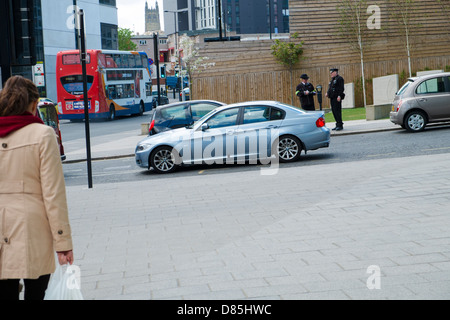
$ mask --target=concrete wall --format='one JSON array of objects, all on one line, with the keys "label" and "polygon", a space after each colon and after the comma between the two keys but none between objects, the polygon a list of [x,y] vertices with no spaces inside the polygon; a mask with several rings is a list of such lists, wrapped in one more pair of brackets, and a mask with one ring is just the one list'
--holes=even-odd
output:
[{"label": "concrete wall", "polygon": [[355,88],[354,83],[349,83],[345,84],[345,89],[344,91],[345,95],[345,99],[343,100],[342,107],[345,108],[355,108]]},{"label": "concrete wall", "polygon": [[388,104],[392,103],[392,102],[395,97],[395,95],[399,88],[399,77],[396,73],[395,75],[390,75],[381,77],[373,78],[373,101],[374,99],[373,105],[381,105]]}]

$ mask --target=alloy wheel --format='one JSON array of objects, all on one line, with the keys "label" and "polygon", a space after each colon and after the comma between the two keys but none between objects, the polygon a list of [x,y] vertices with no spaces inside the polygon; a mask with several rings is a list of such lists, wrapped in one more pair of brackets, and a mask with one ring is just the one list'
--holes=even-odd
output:
[{"label": "alloy wheel", "polygon": [[285,138],[281,138],[278,144],[278,153],[280,160],[281,161],[286,162],[296,160],[299,156],[299,154],[301,151],[298,141],[291,137],[283,137]]},{"label": "alloy wheel", "polygon": [[175,158],[171,150],[167,149],[168,148],[164,148],[157,151],[156,151],[153,157],[153,166],[156,171],[164,173],[167,172],[171,172],[176,167]]}]

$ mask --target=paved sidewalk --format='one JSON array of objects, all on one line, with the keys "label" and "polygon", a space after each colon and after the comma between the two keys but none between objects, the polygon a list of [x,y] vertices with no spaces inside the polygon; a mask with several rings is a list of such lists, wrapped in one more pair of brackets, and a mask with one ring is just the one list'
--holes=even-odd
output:
[{"label": "paved sidewalk", "polygon": [[[145,135],[141,135],[141,127],[134,130],[109,135],[91,139],[91,155],[93,159],[100,158],[108,158],[133,156],[136,145],[139,141],[145,138]],[[331,135],[335,136],[353,134],[369,133],[392,130],[401,130],[401,127],[392,123],[389,119],[371,121],[361,120],[346,121],[344,124],[344,130],[340,131],[331,131]],[[66,162],[85,160],[86,156],[85,142],[84,138],[79,141],[74,141],[64,142],[67,160]],[[331,129],[335,127],[334,123],[326,123],[327,127]]]},{"label": "paved sidewalk", "polygon": [[[258,299],[264,300],[353,299],[450,299],[450,216],[447,211],[450,198],[450,153],[384,160],[373,160],[322,165],[283,167],[271,176],[263,174],[265,167],[256,166],[241,170],[235,167],[221,170],[205,170],[194,175],[181,173],[168,176],[145,173],[149,179],[111,184],[96,184],[91,190],[84,186],[68,186],[67,191],[74,242],[75,262],[81,269],[82,291],[85,299],[151,300],[182,300],[186,299],[223,300]],[[136,144],[142,137],[138,128],[118,136],[92,142],[93,157],[112,157],[132,155]],[[401,129],[386,120],[366,121],[346,121],[343,132],[332,132],[333,136]],[[69,149],[68,159],[82,159],[83,151]]]},{"label": "paved sidewalk", "polygon": [[[365,120],[356,120],[348,121],[344,122],[344,130],[340,131],[332,131],[331,135],[333,136],[351,134],[369,133],[376,132],[396,130],[402,130],[402,128],[398,125],[393,124],[389,119],[383,119],[381,120],[375,120],[371,121]],[[335,127],[335,123],[326,123],[327,127],[331,129]]]},{"label": "paved sidewalk", "polygon": [[67,191],[74,244],[75,262],[81,269],[81,288],[85,299],[149,300],[220,299],[228,300],[253,299],[267,300],[352,299],[450,299],[450,246],[448,205],[450,201],[450,153],[424,156],[304,166],[282,167],[275,175],[262,175],[264,168],[256,166],[245,170],[237,168],[205,171],[194,175],[177,173],[167,177],[149,173],[146,180],[95,185],[91,190],[84,186],[68,186]]}]

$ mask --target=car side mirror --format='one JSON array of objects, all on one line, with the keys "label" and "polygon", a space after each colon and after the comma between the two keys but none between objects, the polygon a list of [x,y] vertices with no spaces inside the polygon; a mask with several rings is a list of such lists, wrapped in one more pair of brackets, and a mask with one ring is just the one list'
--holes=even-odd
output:
[{"label": "car side mirror", "polygon": [[201,125],[201,129],[202,131],[206,131],[209,127],[210,126],[206,123],[204,123]]}]

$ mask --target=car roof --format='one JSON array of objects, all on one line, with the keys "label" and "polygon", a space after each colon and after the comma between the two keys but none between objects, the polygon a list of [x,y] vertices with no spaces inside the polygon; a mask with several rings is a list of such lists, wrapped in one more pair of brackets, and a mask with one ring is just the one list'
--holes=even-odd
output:
[{"label": "car roof", "polygon": [[408,80],[413,81],[427,79],[436,77],[440,76],[447,77],[445,76],[450,76],[450,72],[436,72],[438,73],[427,74],[420,76],[419,76],[408,78]]},{"label": "car roof", "polygon": [[56,105],[56,103],[50,99],[48,98],[44,98],[40,97],[38,102],[38,106],[49,105]]},{"label": "car roof", "polygon": [[211,100],[188,100],[186,101],[176,102],[168,104],[157,106],[157,109],[161,110],[162,109],[173,107],[185,104],[188,104],[202,102],[208,102],[217,103],[223,105],[227,105],[224,103],[219,101]]},{"label": "car roof", "polygon": [[225,106],[228,107],[232,107],[251,106],[262,106],[260,105],[273,106],[285,107],[288,105],[285,105],[278,101],[268,100],[256,100],[252,101],[248,101],[235,103],[227,105]]},{"label": "car roof", "polygon": [[222,106],[215,109],[218,112],[224,109],[236,107],[260,106],[270,106],[280,108],[284,110],[285,111],[291,110],[295,112],[305,113],[304,112],[304,111],[294,106],[277,101],[271,100],[255,100],[253,101],[248,101],[231,104]]}]

